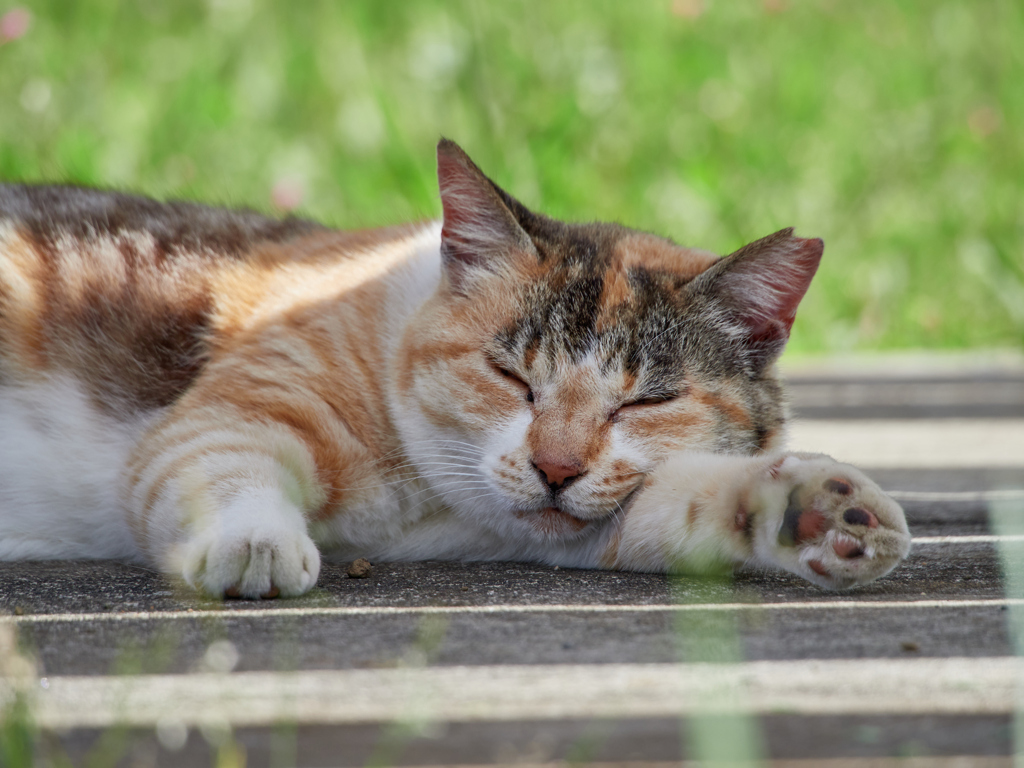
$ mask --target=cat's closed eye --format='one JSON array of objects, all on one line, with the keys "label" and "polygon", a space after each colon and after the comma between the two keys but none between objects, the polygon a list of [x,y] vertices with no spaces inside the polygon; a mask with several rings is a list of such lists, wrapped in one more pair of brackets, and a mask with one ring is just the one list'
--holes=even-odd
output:
[{"label": "cat's closed eye", "polygon": [[622,407],[635,406],[648,406],[661,404],[675,399],[678,395],[663,395],[651,396],[636,400],[627,403]]},{"label": "cat's closed eye", "polygon": [[524,390],[526,401],[531,403],[535,400],[533,391],[529,384],[520,377],[508,369],[492,362],[493,368],[505,378],[511,381]]},{"label": "cat's closed eye", "polygon": [[651,407],[661,405],[675,400],[679,397],[680,393],[664,393],[662,394],[655,394],[623,403],[610,416],[610,421],[617,421],[621,414],[637,411]]}]

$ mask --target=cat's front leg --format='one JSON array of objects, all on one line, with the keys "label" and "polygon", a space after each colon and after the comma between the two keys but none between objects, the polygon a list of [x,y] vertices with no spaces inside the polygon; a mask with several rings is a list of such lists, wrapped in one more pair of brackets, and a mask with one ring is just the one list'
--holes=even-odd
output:
[{"label": "cat's front leg", "polygon": [[827,589],[843,589],[872,581],[888,573],[909,553],[910,537],[901,507],[860,471],[823,455],[795,454],[749,457],[682,453],[663,463],[648,479],[643,490],[625,516],[615,542],[615,567],[630,569],[702,571],[729,563],[748,563],[784,569]]},{"label": "cat's front leg", "polygon": [[198,432],[190,421],[169,422],[149,436],[136,452],[127,491],[129,522],[138,541],[153,563],[165,571],[182,577],[191,586],[213,596],[257,598],[301,595],[316,583],[320,565],[319,553],[307,531],[307,513],[322,502],[313,461],[302,443],[280,426],[237,421],[232,425],[208,423],[209,431]]},{"label": "cat's front leg", "polygon": [[300,509],[276,489],[260,489],[241,494],[226,504],[192,521],[190,535],[170,551],[170,566],[195,588],[215,596],[262,598],[297,596],[306,592],[316,583],[320,566],[319,552],[306,531],[306,522]]}]

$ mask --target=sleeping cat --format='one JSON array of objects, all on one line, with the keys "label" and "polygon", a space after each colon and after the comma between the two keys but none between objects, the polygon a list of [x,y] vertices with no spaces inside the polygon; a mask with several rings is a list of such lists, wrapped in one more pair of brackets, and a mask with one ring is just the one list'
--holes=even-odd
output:
[{"label": "sleeping cat", "polygon": [[147,562],[214,596],[299,596],[317,582],[321,550],[337,558],[515,560],[577,567],[653,571],[699,571],[734,563],[788,570],[824,588],[846,588],[884,576],[908,553],[910,540],[901,508],[858,470],[821,455],[784,453],[784,397],[773,370],[822,253],[823,243],[782,230],[723,258],[615,224],[566,224],[532,212],[489,180],[456,144],[443,139],[437,148],[443,222],[343,233],[308,223],[70,187],[0,185],[0,559],[117,558]]}]

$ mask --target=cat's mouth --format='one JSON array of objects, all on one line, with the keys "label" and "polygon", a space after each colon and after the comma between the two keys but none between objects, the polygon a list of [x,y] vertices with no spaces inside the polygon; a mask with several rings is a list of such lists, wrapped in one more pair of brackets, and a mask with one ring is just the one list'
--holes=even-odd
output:
[{"label": "cat's mouth", "polygon": [[538,532],[550,536],[566,536],[578,533],[595,521],[577,517],[555,506],[549,506],[538,510],[516,510],[513,514],[518,518],[530,523]]}]

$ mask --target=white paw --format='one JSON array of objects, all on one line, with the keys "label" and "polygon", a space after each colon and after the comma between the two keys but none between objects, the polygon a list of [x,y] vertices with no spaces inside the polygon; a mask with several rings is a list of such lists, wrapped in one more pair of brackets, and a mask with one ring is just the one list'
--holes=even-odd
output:
[{"label": "white paw", "polygon": [[254,515],[247,519],[239,515],[221,515],[193,535],[184,545],[182,553],[182,574],[190,585],[213,596],[220,597],[266,598],[302,595],[315,584],[319,574],[320,558],[317,548],[304,529],[304,523],[286,516]]},{"label": "white paw", "polygon": [[911,539],[901,507],[855,467],[839,463],[826,455],[790,455],[774,465],[760,481],[753,494],[759,501],[761,519],[755,523],[755,548],[760,557],[799,575],[824,588],[841,589],[868,583],[890,572],[909,552]]}]

